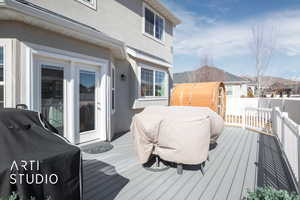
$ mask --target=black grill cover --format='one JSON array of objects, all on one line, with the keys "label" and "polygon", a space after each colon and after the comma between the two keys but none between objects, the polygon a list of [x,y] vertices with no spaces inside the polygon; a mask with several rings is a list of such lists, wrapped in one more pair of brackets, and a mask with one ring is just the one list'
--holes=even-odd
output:
[{"label": "black grill cover", "polygon": [[[9,196],[14,191],[18,194],[20,199],[29,199],[33,197],[38,200],[50,199],[55,200],[77,200],[81,199],[81,153],[79,148],[72,145],[63,138],[55,133],[55,129],[51,125],[41,118],[39,113],[30,111],[14,109],[4,109],[0,111],[0,198]],[[46,175],[50,176],[52,174],[58,175],[58,182],[55,184],[46,183]],[[44,180],[42,184],[36,184],[36,179],[31,179],[32,175],[41,174]],[[31,161],[39,161],[39,169],[36,163],[32,166],[27,166],[26,171],[22,166],[25,161]],[[15,174],[17,184],[12,184],[11,174]],[[18,164],[18,169],[14,166],[11,171],[13,161]],[[22,178],[22,185],[19,179],[21,173],[25,175]],[[55,181],[54,175],[51,182]],[[25,177],[27,173],[29,178]],[[40,177],[37,181],[41,181]],[[34,180],[33,184],[30,183]]]}]

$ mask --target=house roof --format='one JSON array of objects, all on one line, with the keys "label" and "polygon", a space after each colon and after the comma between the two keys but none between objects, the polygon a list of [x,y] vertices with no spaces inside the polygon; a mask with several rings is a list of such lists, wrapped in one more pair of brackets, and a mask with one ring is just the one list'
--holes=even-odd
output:
[{"label": "house roof", "polygon": [[233,84],[246,83],[251,82],[243,78],[227,72],[225,72],[224,77],[224,81],[222,81],[226,84]]},{"label": "house roof", "polygon": [[164,16],[172,22],[175,26],[180,24],[181,22],[181,20],[174,14],[164,5],[159,1],[161,0],[143,0],[152,7],[158,12]]}]

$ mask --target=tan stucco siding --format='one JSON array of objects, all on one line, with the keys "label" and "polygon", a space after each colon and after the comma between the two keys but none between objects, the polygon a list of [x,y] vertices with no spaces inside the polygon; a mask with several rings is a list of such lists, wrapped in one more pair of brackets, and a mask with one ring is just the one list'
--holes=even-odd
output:
[{"label": "tan stucco siding", "polygon": [[110,55],[110,50],[84,42],[59,34],[43,29],[26,24],[18,22],[6,21],[0,21],[0,27],[1,25],[0,34],[0,38],[15,38],[23,42],[27,42],[54,48],[63,50],[100,58],[109,59]]},{"label": "tan stucco siding", "polygon": [[[148,37],[143,34],[143,0],[97,0],[97,11],[90,8],[75,0],[67,0],[63,1],[59,0],[28,0],[35,4],[48,9],[52,11],[70,18],[93,27],[103,32],[112,37],[124,42],[129,46],[153,55],[172,63],[172,58],[173,56],[171,50],[173,39],[173,25],[167,20],[165,20],[165,38],[164,45]],[[73,8],[71,9],[65,9],[67,8]]]},{"label": "tan stucco siding", "polygon": [[12,21],[0,21],[0,39],[13,39],[13,45],[12,49],[13,53],[13,57],[12,66],[8,66],[13,68],[14,85],[13,92],[15,100],[13,104],[24,103],[28,94],[23,93],[26,91],[26,86],[25,82],[28,77],[25,76],[25,69],[26,61],[24,49],[20,46],[27,43],[30,44],[39,45],[65,51],[87,56],[109,60],[111,52],[107,49],[90,44],[61,35],[53,32],[36,27],[21,23]]}]

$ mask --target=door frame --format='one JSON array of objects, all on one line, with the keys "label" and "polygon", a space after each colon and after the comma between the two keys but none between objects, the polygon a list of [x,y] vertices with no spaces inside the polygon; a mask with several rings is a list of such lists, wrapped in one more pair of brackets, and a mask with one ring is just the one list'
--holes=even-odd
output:
[{"label": "door frame", "polygon": [[48,58],[36,57],[35,58],[35,62],[36,60],[35,66],[37,73],[36,79],[37,83],[35,87],[36,87],[37,91],[37,109],[40,113],[41,112],[42,100],[42,94],[41,96],[42,89],[41,85],[42,77],[42,66],[43,64],[56,67],[62,70],[63,70],[64,77],[63,82],[63,130],[64,136],[66,136],[67,130],[68,117],[67,112],[66,106],[67,104],[66,99],[67,101],[67,93],[68,95],[67,88],[67,81],[65,77],[67,76],[68,72],[68,63],[64,61],[57,60]]},{"label": "door frame", "polygon": [[17,84],[17,78],[15,75],[16,67],[14,63],[14,58],[15,60],[14,53],[14,40],[12,39],[5,39],[1,38],[0,41],[0,47],[3,47],[3,95],[4,107],[15,107],[16,105],[16,89],[15,85]]},{"label": "door frame", "polygon": [[[88,142],[93,140],[100,139],[100,135],[98,133],[100,132],[101,124],[101,109],[100,105],[101,93],[101,82],[100,84],[101,77],[99,67],[87,66],[88,65],[83,66],[83,64],[78,64],[77,62],[76,66],[77,76],[76,75],[77,80],[77,84],[75,86],[75,91],[79,92],[78,93],[78,94],[74,96],[77,101],[75,99],[76,105],[76,107],[75,112],[79,114],[75,114],[76,118],[76,122],[77,126],[76,125],[77,131],[75,132],[79,135],[77,139],[77,143],[81,143]],[[80,83],[80,72],[83,71],[95,73],[95,120],[95,126],[94,130],[87,131],[83,132],[80,132],[80,98],[79,94],[80,88],[79,89]]]},{"label": "door frame", "polygon": [[66,84],[66,96],[65,100],[66,104],[66,112],[75,118],[70,117],[63,123],[66,128],[64,135],[72,144],[80,144],[80,139],[79,134],[77,134],[75,119],[76,111],[76,103],[74,99],[76,84],[77,80],[73,78],[76,76],[76,64],[88,65],[99,68],[99,91],[100,95],[98,97],[101,103],[99,106],[101,110],[100,115],[100,121],[96,121],[100,127],[98,134],[100,140],[107,140],[111,134],[110,126],[111,124],[111,108],[110,90],[111,85],[109,83],[110,79],[109,72],[109,60],[107,59],[98,58],[76,53],[29,43],[25,43],[21,42],[21,49],[24,53],[24,57],[23,57],[25,65],[24,72],[26,76],[23,81],[26,86],[22,103],[28,105],[29,109],[39,111],[39,96],[37,86],[39,84],[38,71],[36,65],[37,58],[44,58],[61,62],[67,62],[66,71],[68,71],[65,78]]}]

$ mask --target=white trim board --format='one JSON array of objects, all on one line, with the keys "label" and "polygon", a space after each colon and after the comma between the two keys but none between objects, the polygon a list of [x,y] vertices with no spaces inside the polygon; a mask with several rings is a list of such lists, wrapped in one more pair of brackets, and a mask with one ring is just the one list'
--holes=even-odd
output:
[{"label": "white trim board", "polygon": [[127,53],[131,56],[135,58],[149,62],[155,64],[162,66],[162,67],[171,68],[173,67],[172,64],[156,59],[147,55],[137,51],[129,47],[127,47],[126,50]]},{"label": "white trim board", "polygon": [[97,10],[97,0],[91,0],[91,2],[89,2],[86,0],[74,0],[88,7],[94,9],[92,10]]},{"label": "white trim board", "polygon": [[41,56],[53,58],[61,60],[70,61],[77,63],[86,64],[94,66],[103,65],[108,65],[110,61],[106,59],[93,57],[82,54],[72,52],[54,48],[49,47],[30,43],[27,42],[23,44],[25,44],[32,49],[32,54],[37,54]]}]

